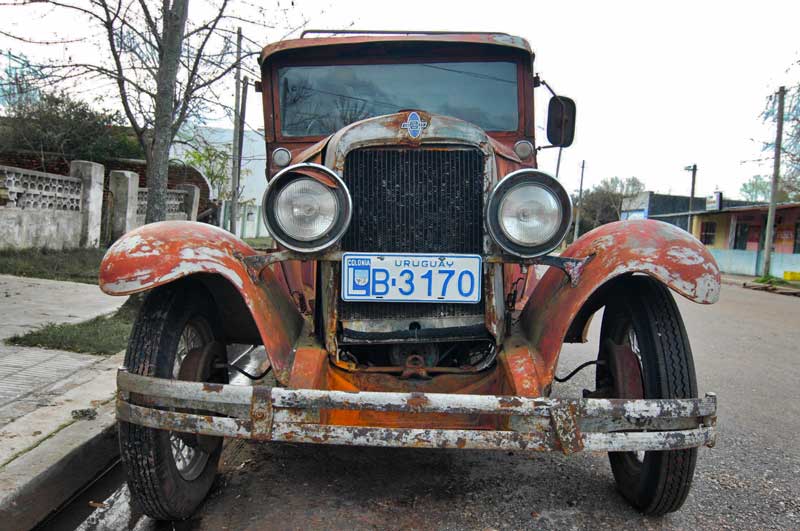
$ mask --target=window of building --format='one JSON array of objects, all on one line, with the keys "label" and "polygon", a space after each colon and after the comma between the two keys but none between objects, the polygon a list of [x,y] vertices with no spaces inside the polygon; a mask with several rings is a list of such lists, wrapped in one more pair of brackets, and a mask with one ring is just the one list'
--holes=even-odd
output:
[{"label": "window of building", "polygon": [[734,249],[739,250],[746,250],[747,246],[748,237],[749,229],[749,225],[745,223],[737,224],[734,242]]},{"label": "window of building", "polygon": [[713,245],[715,241],[716,229],[716,222],[701,222],[701,237],[700,239],[703,244],[709,245]]},{"label": "window of building", "polygon": [[800,254],[800,222],[798,222],[795,226],[794,245],[793,249],[793,253],[798,254]]}]

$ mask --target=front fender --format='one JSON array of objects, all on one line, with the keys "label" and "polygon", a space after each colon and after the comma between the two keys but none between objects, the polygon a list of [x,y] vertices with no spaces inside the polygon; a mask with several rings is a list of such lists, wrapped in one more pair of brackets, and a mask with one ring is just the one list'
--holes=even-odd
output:
[{"label": "front fender", "polygon": [[551,381],[567,330],[591,295],[607,282],[622,275],[637,273],[649,275],[688,299],[698,303],[709,304],[718,301],[720,288],[720,273],[715,260],[702,243],[686,232],[674,225],[652,220],[631,220],[607,224],[587,233],[571,245],[561,256],[579,258],[593,257],[585,265],[577,285],[573,287],[562,271],[552,268],[545,273],[533,292],[520,317],[522,330],[536,354],[544,376]]},{"label": "front fender", "polygon": [[100,288],[109,295],[128,295],[157,287],[191,275],[203,273],[221,276],[238,292],[251,315],[261,337],[271,364],[279,381],[287,380],[292,349],[302,327],[302,317],[287,291],[283,288],[270,268],[264,268],[259,278],[242,260],[256,253],[252,248],[225,230],[207,224],[185,221],[167,221],[145,225],[128,233],[114,243],[104,257],[100,267],[99,280]]}]

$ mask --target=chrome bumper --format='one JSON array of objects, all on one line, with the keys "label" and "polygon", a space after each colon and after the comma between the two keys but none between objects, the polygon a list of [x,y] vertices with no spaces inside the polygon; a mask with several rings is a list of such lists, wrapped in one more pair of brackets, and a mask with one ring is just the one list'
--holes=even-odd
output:
[{"label": "chrome bumper", "polygon": [[[714,445],[716,433],[716,396],[710,393],[701,399],[570,399],[472,395],[299,390],[179,381],[135,375],[121,369],[118,373],[117,419],[142,426],[196,434],[265,440],[367,446],[559,451],[568,454],[580,451],[632,451],[671,450]],[[364,410],[394,412],[487,415],[508,416],[507,430],[479,430],[371,427],[320,424],[320,410]]]}]

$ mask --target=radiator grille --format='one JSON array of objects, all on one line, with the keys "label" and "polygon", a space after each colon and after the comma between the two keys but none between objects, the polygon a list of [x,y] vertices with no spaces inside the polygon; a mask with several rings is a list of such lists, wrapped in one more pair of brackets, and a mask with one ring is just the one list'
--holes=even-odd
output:
[{"label": "radiator grille", "polygon": [[[342,241],[343,251],[378,252],[407,252],[414,253],[437,252],[482,254],[484,158],[482,152],[476,149],[425,150],[421,149],[362,149],[350,152],[346,157],[343,177],[353,197],[353,220]],[[355,319],[385,319],[390,318],[483,315],[484,304],[406,303],[356,303],[340,301],[340,318],[344,320]]]}]

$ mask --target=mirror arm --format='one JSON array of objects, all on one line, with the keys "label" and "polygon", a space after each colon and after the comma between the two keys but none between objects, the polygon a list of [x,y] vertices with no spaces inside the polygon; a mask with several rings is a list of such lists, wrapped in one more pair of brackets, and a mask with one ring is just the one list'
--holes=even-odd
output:
[{"label": "mirror arm", "polygon": [[[552,88],[545,80],[541,79],[539,75],[535,73],[534,78],[534,86],[544,85],[551,94],[552,96],[556,98],[562,109],[562,141],[563,139],[563,134],[565,117],[565,104],[557,94]],[[545,148],[554,147],[561,147],[559,146],[542,146],[537,148],[537,151]],[[559,167],[560,165],[560,157],[561,153],[559,151]],[[558,174],[558,170],[557,168],[556,177]]]},{"label": "mirror arm", "polygon": [[548,90],[551,94],[553,97],[557,96],[556,92],[552,89],[550,85],[544,80],[540,78],[539,74],[535,74],[533,79],[535,88],[544,85]]}]

